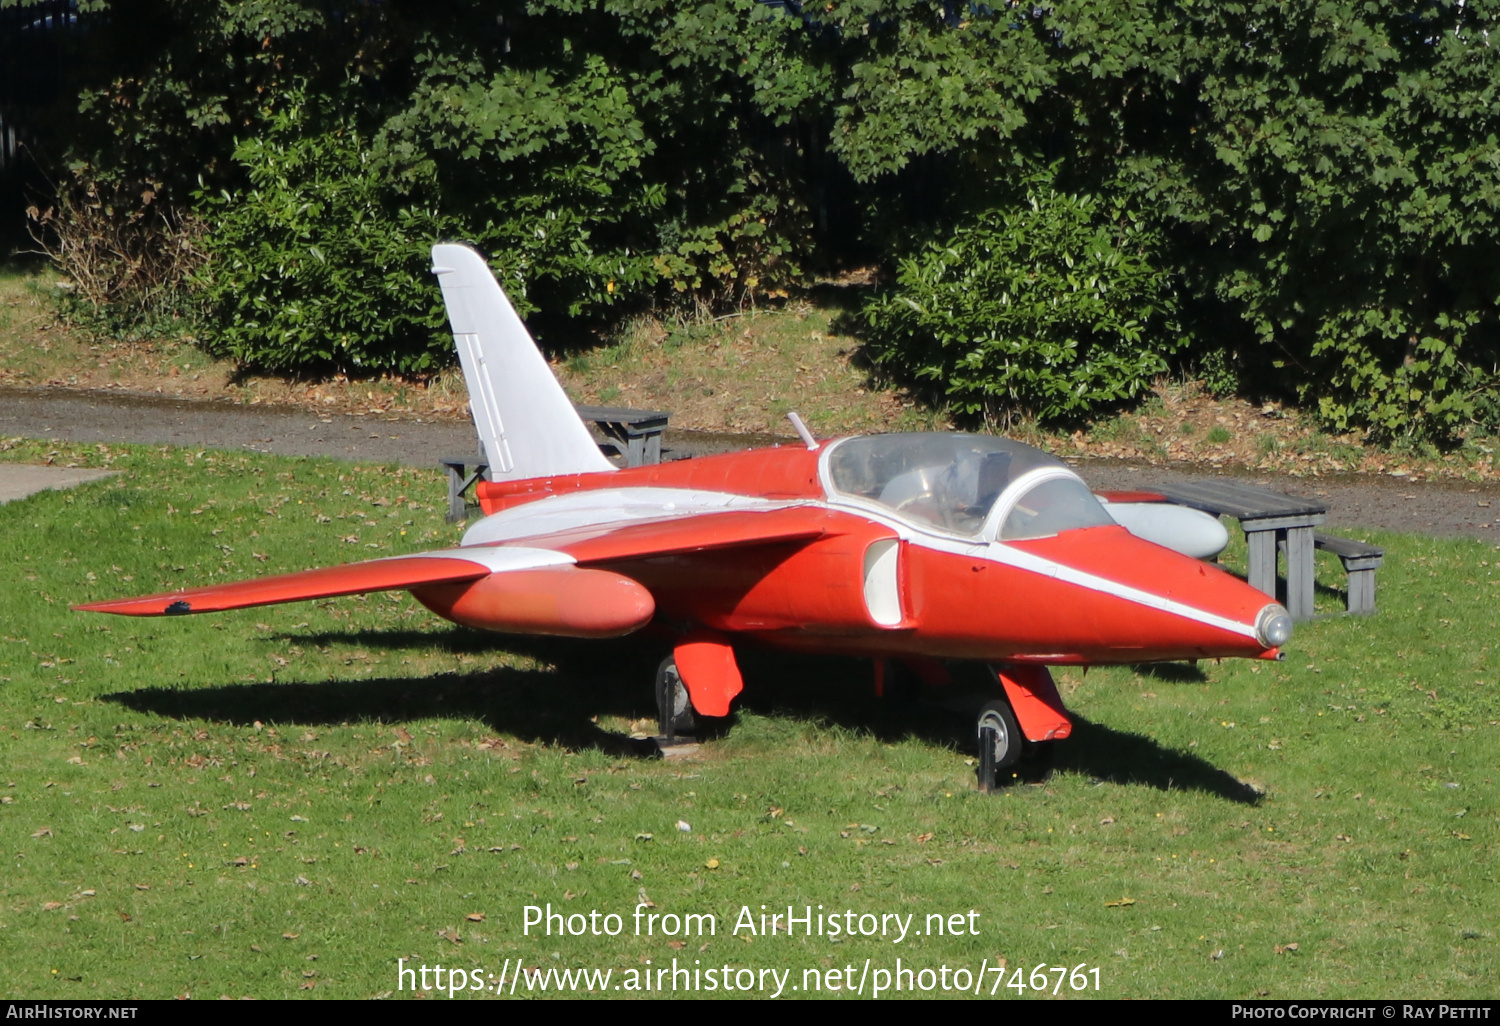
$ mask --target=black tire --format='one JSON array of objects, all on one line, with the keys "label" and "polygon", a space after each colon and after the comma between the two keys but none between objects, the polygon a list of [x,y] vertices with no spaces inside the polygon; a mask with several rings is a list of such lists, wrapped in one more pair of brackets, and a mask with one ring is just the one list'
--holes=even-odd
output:
[{"label": "black tire", "polygon": [[977,773],[979,790],[988,793],[1007,781],[1001,781],[1002,771],[1015,764],[1022,756],[1023,739],[1013,712],[1005,698],[988,700],[981,708],[976,718],[976,740],[978,751]]},{"label": "black tire", "polygon": [[664,739],[670,741],[682,736],[695,737],[697,724],[689,693],[677,669],[674,657],[669,655],[662,661],[657,670],[655,691],[658,716],[659,734]]}]

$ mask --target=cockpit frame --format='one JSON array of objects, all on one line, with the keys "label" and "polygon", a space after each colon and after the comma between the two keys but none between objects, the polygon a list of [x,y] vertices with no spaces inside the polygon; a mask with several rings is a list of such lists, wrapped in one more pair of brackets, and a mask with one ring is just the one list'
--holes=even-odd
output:
[{"label": "cockpit frame", "polygon": [[[1050,480],[1075,482],[1082,493],[1073,495],[1075,503],[1082,498],[1080,527],[1113,524],[1101,505],[1096,512],[1085,508],[1093,496],[1082,479],[1061,461],[1033,447],[1007,439],[953,433],[945,436],[923,435],[877,435],[840,439],[827,445],[819,461],[820,482],[830,502],[898,520],[912,529],[928,534],[959,539],[970,544],[990,544],[1002,540],[1003,526],[1025,496]],[[964,475],[958,464],[962,441],[974,439],[973,452],[979,453],[980,466],[993,452],[1021,456],[1022,471],[1000,489],[982,518],[975,517],[973,530],[953,526],[963,516],[973,516],[972,507],[963,507],[951,501],[944,505],[937,493],[945,476],[951,482]],[[933,445],[936,438],[947,438],[955,453],[953,464],[926,463],[884,476],[867,474],[877,454],[872,453],[857,468],[866,472],[867,492],[879,488],[881,498],[873,498],[839,486],[854,484],[850,468],[836,465],[841,448],[850,444],[873,446],[887,439],[892,445],[913,444]],[[911,503],[924,500],[934,515],[924,516],[907,510]],[[1023,535],[1027,537],[1046,537],[1058,532]],[[984,486],[975,480],[976,491]],[[846,480],[838,480],[841,470]]]}]

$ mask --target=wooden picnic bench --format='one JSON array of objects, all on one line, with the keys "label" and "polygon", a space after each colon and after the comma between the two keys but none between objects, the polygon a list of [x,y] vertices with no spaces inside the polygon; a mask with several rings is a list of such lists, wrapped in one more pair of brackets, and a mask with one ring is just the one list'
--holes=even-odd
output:
[{"label": "wooden picnic bench", "polygon": [[1171,484],[1154,488],[1170,501],[1219,516],[1231,516],[1238,520],[1248,542],[1248,580],[1252,587],[1276,598],[1279,542],[1287,552],[1285,606],[1294,621],[1313,617],[1315,568],[1314,529],[1324,523],[1328,507],[1326,503],[1286,495],[1232,480],[1219,479]]},{"label": "wooden picnic bench", "polygon": [[1376,611],[1375,594],[1375,571],[1382,565],[1384,552],[1382,548],[1350,539],[1319,533],[1314,534],[1315,548],[1331,552],[1338,556],[1346,573],[1346,611],[1353,614],[1372,614]]},{"label": "wooden picnic bench", "polygon": [[1261,591],[1275,598],[1279,552],[1287,555],[1287,608],[1294,620],[1307,620],[1313,616],[1314,554],[1317,549],[1338,555],[1346,574],[1346,608],[1349,613],[1366,614],[1375,612],[1375,571],[1382,565],[1384,552],[1379,547],[1313,530],[1325,520],[1327,504],[1290,496],[1229,480],[1212,480],[1159,487],[1154,490],[1171,501],[1220,516],[1225,515],[1237,518],[1246,535],[1249,552],[1249,583]]},{"label": "wooden picnic bench", "polygon": [[[481,453],[476,455],[442,457],[439,462],[446,468],[448,488],[448,511],[445,519],[451,523],[458,523],[466,519],[467,513],[465,493],[483,474],[488,468],[487,457]],[[467,468],[472,468],[472,472],[466,475]]]},{"label": "wooden picnic bench", "polygon": [[[624,458],[627,467],[659,463],[661,459],[661,438],[671,416],[667,412],[608,407],[574,406],[580,418],[594,423],[607,438],[599,447],[607,454],[612,453]],[[466,518],[465,492],[488,470],[487,457],[481,452],[476,455],[442,457],[440,462],[447,469],[449,506],[447,516],[448,522],[460,522]]]},{"label": "wooden picnic bench", "polygon": [[612,448],[625,459],[627,468],[661,462],[661,438],[671,414],[660,411],[648,411],[609,407],[576,406],[579,416],[586,421],[592,421],[609,440],[602,448]]},{"label": "wooden picnic bench", "polygon": [[[1370,614],[1375,612],[1375,572],[1383,563],[1384,549],[1351,539],[1315,532],[1313,536],[1315,549],[1331,552],[1339,557],[1346,574],[1346,612],[1353,614]],[[1286,552],[1285,542],[1278,542],[1280,552]]]}]

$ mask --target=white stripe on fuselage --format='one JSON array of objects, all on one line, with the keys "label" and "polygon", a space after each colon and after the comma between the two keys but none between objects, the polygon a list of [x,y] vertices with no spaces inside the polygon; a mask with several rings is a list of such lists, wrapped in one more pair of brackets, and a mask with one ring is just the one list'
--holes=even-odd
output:
[{"label": "white stripe on fuselage", "polygon": [[[680,519],[731,510],[766,511],[803,507],[832,510],[863,517],[891,528],[901,539],[928,549],[1012,567],[1069,583],[1246,637],[1257,637],[1252,626],[997,542],[988,543],[926,532],[903,520],[874,511],[864,502],[857,507],[820,500],[772,500],[704,490],[642,487],[591,490],[543,499],[488,516],[474,525],[464,536],[463,546],[492,546],[568,530]],[[468,559],[461,548],[453,554]]]}]

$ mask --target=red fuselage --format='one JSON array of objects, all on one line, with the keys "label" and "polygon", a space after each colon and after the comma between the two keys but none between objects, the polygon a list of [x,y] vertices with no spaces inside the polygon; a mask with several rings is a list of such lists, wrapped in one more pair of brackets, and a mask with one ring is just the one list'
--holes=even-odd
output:
[{"label": "red fuselage", "polygon": [[1271,657],[1276,652],[1256,635],[1257,618],[1268,605],[1268,597],[1220,569],[1135,537],[1119,526],[1089,526],[1044,537],[1005,541],[960,536],[831,495],[820,472],[821,453],[795,447],[778,447],[596,474],[479,484],[477,494],[486,513],[501,521],[529,513],[535,503],[587,491],[666,490],[661,494],[724,494],[768,501],[804,528],[800,538],[724,547],[721,514],[707,512],[672,526],[677,543],[665,553],[594,552],[586,528],[523,542],[570,553],[590,566],[614,572],[642,584],[654,598],[657,619],[679,629],[703,628],[753,638],[781,647],[868,656],[907,655],[1037,664],[1126,663],[1225,656]]}]

